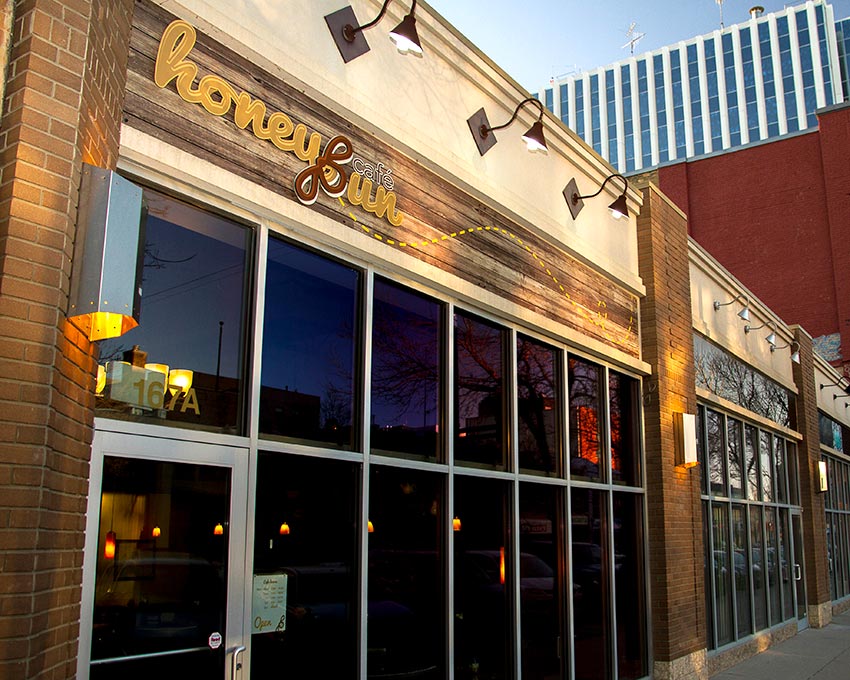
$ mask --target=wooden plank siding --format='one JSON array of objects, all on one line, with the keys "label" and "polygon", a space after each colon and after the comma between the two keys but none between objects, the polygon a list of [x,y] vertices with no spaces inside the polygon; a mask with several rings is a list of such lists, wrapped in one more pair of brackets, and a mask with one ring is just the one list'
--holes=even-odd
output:
[{"label": "wooden plank siding", "polygon": [[[355,154],[374,164],[380,161],[392,169],[398,210],[405,215],[399,228],[341,199],[321,194],[311,207],[326,216],[478,286],[635,357],[639,357],[637,296],[554,245],[538,237],[427,169],[409,157],[310,98],[300,90],[198,31],[197,42],[187,58],[199,67],[199,77],[213,73],[266,105],[268,113],[279,111],[323,136],[323,144],[340,133],[351,141]],[[200,105],[186,102],[178,95],[174,82],[160,89],[154,81],[154,67],[160,39],[166,26],[177,17],[145,0],[137,0],[134,14],[124,112],[125,124],[294,201],[294,177],[308,165],[294,154],[283,151],[234,124],[232,108],[225,116],[212,115]]]}]

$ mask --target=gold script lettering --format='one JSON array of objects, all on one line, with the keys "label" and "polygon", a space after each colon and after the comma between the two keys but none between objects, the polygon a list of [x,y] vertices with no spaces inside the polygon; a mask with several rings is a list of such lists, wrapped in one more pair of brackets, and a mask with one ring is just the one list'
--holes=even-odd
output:
[{"label": "gold script lettering", "polygon": [[396,200],[395,193],[387,192],[384,187],[379,185],[376,190],[374,199],[371,198],[372,183],[370,179],[363,178],[356,172],[351,174],[348,185],[347,197],[352,205],[359,205],[366,211],[376,215],[377,217],[382,218],[386,215],[386,219],[394,226],[400,226],[403,221],[403,214],[396,210],[395,204]]}]

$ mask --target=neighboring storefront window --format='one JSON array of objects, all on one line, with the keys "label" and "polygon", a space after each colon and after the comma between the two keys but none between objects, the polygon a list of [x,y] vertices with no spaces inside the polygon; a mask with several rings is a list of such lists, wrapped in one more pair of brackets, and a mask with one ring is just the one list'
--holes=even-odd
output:
[{"label": "neighboring storefront window", "polygon": [[827,470],[828,490],[825,494],[827,549],[831,596],[833,600],[840,600],[850,596],[850,460],[832,455],[823,454],[821,459],[826,462]]},{"label": "neighboring storefront window", "polygon": [[837,451],[843,453],[844,451],[843,443],[845,439],[844,432],[846,428],[833,419],[819,411],[819,421],[820,443]]},{"label": "neighboring storefront window", "polygon": [[756,632],[795,618],[795,563],[790,520],[792,514],[800,511],[796,446],[791,440],[709,407],[699,406],[698,441],[701,461],[707,462],[708,474],[703,484],[703,508],[706,527],[706,595],[708,606],[709,648],[714,649],[734,642]]},{"label": "neighboring storefront window", "polygon": [[139,326],[118,338],[100,341],[100,359],[102,379],[98,380],[96,410],[98,416],[236,434],[244,433],[244,378],[246,306],[250,281],[248,262],[253,236],[252,230],[221,217],[203,211],[147,189],[143,196],[147,207],[146,234]]}]

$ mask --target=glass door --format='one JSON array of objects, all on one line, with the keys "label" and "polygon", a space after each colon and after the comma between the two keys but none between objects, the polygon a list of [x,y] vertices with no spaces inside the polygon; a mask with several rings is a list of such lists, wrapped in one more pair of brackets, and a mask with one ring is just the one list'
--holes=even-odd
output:
[{"label": "glass door", "polygon": [[85,563],[84,615],[81,625],[79,677],[98,678],[204,677],[237,680],[242,677],[243,623],[247,449],[99,432],[93,446],[92,467]]},{"label": "glass door", "polygon": [[800,512],[792,510],[791,516],[794,548],[794,576],[796,589],[796,593],[798,628],[800,630],[808,627],[804,560],[803,545],[803,535]]}]

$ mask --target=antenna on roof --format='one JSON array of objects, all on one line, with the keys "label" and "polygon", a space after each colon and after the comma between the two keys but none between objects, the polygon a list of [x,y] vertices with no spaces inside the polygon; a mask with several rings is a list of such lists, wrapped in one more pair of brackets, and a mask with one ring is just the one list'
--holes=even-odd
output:
[{"label": "antenna on roof", "polygon": [[716,0],[716,2],[719,8],[720,16],[720,28],[722,29],[724,28],[723,13],[723,4],[725,0]]},{"label": "antenna on roof", "polygon": [[634,55],[634,49],[636,45],[645,35],[645,33],[635,31],[636,23],[632,22],[627,32],[626,31],[627,42],[620,49],[630,48],[630,53]]}]

